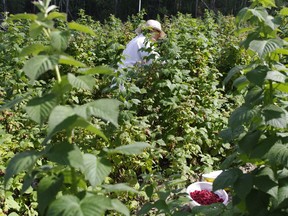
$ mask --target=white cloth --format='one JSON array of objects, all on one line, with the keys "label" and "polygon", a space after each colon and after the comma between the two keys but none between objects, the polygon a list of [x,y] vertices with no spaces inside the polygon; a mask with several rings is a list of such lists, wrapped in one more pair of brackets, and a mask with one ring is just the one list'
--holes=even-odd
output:
[{"label": "white cloth", "polygon": [[[156,52],[154,50],[150,43],[143,34],[140,34],[130,41],[127,45],[125,49],[122,54],[124,59],[122,59],[121,63],[118,64],[119,69],[124,68],[131,66],[133,66],[137,63],[142,64],[151,64],[153,60],[145,61],[144,58],[152,54],[155,54],[155,58],[159,58],[159,54]],[[146,51],[142,50],[139,50],[143,48],[146,49],[151,48],[152,50],[150,53]]]}]

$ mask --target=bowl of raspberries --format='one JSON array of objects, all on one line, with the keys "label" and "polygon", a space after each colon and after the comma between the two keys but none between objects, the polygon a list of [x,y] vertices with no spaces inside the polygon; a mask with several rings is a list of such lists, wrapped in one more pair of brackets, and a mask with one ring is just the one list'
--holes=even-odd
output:
[{"label": "bowl of raspberries", "polygon": [[209,205],[215,203],[222,203],[225,205],[229,204],[228,203],[228,199],[229,199],[227,192],[224,190],[218,190],[213,192],[213,183],[209,182],[197,182],[193,183],[187,187],[187,192],[191,201],[190,204],[191,207],[205,205]]}]

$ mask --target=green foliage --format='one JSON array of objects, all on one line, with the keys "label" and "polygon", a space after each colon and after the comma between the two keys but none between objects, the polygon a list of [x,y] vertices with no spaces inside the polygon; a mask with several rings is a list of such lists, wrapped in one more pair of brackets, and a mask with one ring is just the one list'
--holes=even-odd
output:
[{"label": "green foliage", "polygon": [[[287,169],[287,160],[288,156],[287,147],[287,91],[286,87],[287,77],[287,64],[286,60],[287,50],[287,41],[282,36],[279,29],[283,26],[287,25],[287,21],[285,13],[286,8],[276,11],[274,17],[268,13],[268,9],[276,6],[273,0],[265,1],[254,1],[250,8],[243,8],[239,13],[236,20],[240,32],[247,32],[247,36],[241,45],[247,49],[251,56],[251,63],[232,70],[228,73],[228,78],[226,82],[236,74],[240,72],[241,77],[236,79],[233,84],[244,96],[244,101],[242,105],[236,109],[232,113],[229,119],[229,129],[222,133],[222,137],[236,144],[235,149],[234,158],[223,164],[223,169],[226,169],[215,181],[213,185],[214,189],[224,188],[229,187],[233,196],[233,207],[239,211],[243,215],[282,215],[287,214],[287,195],[283,195],[287,189]],[[243,173],[238,167],[248,162],[254,164],[255,168],[251,173]]]},{"label": "green foliage", "polygon": [[[113,72],[121,58],[121,53],[126,43],[135,36],[134,30],[143,20],[145,13],[141,13],[124,23],[112,16],[103,23],[95,21],[81,10],[77,22],[66,22],[66,15],[55,11],[55,6],[49,6],[49,1],[41,1],[36,4],[41,12],[35,16],[31,14],[23,14],[13,15],[4,23],[7,28],[7,32],[1,32],[1,39],[14,38],[3,45],[7,48],[8,54],[1,49],[1,64],[4,71],[0,75],[3,80],[1,84],[1,104],[3,131],[3,149],[13,146],[11,156],[3,153],[5,160],[0,164],[6,176],[0,179],[6,183],[5,213],[16,212],[21,215],[28,215],[37,211],[41,215],[113,215],[117,214],[128,215],[145,214],[186,215],[191,213],[182,207],[187,204],[188,200],[183,189],[192,182],[200,179],[201,173],[219,168],[220,163],[232,152],[231,143],[223,142],[218,135],[228,124],[238,126],[227,119],[237,103],[237,97],[227,95],[227,91],[222,86],[223,77],[233,65],[247,62],[251,58],[244,49],[237,50],[239,39],[230,33],[235,30],[234,18],[225,19],[221,14],[215,14],[207,11],[203,19],[195,19],[188,15],[179,14],[163,21],[163,27],[168,37],[156,44],[155,49],[163,56],[151,65]],[[279,43],[272,41],[261,45],[261,55],[265,56],[268,51],[280,52]],[[244,122],[257,113],[249,112],[249,106],[243,106],[234,116]],[[281,116],[284,111],[271,107],[266,107],[265,112]],[[261,91],[255,88],[247,97],[253,103]],[[280,153],[281,143],[266,158]],[[283,123],[279,120],[267,119],[273,125]],[[26,193],[34,195],[31,199],[24,199]],[[110,88],[112,82],[117,82],[116,89]],[[250,148],[244,144],[240,147],[245,151]],[[253,77],[253,71],[250,80],[254,82],[260,82]],[[250,134],[253,140],[257,138],[257,134]],[[230,129],[231,134],[235,135],[237,131]],[[27,142],[23,147],[19,147],[23,141]],[[227,209],[222,206],[218,213]],[[274,80],[273,71],[269,79]],[[235,75],[227,74],[231,78]],[[260,46],[255,44],[254,49]],[[243,110],[248,112],[241,114]]]}]

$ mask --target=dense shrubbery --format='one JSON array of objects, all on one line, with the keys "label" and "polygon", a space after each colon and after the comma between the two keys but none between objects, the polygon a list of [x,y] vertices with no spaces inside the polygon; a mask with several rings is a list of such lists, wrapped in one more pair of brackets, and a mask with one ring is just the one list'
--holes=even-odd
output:
[{"label": "dense shrubbery", "polygon": [[[229,94],[231,90],[228,84],[224,89],[222,82],[226,76],[231,77],[236,70],[235,68],[228,72],[234,65],[248,64],[254,60],[245,50],[238,47],[245,34],[236,37],[233,33],[236,29],[233,17],[225,17],[208,12],[203,19],[195,19],[188,15],[179,14],[174,17],[163,19],[163,26],[168,36],[155,47],[162,56],[151,65],[124,71],[121,77],[118,73],[113,73],[126,43],[135,35],[133,31],[143,19],[143,13],[133,17],[124,23],[112,16],[103,23],[94,21],[81,10],[78,24],[66,22],[63,14],[52,12],[47,16],[20,15],[8,20],[3,24],[6,30],[0,32],[1,41],[8,41],[2,45],[0,51],[1,81],[1,144],[0,151],[2,160],[0,166],[2,180],[6,169],[5,185],[10,187],[6,192],[1,187],[1,206],[4,213],[16,212],[20,215],[37,215],[36,210],[42,214],[51,215],[73,203],[80,206],[74,211],[94,211],[97,207],[100,212],[115,210],[125,215],[138,213],[157,212],[167,215],[188,214],[182,207],[187,202],[182,190],[192,181],[198,180],[202,173],[214,169],[219,169],[220,165],[235,149],[236,138],[223,142],[219,135],[220,131],[231,125],[232,120],[227,121],[233,110],[244,101],[241,97]],[[121,83],[121,88],[110,88],[112,80]],[[237,128],[223,134],[231,137],[237,134]],[[38,5],[44,14],[46,5]],[[102,199],[96,207],[90,203]],[[217,187],[230,186],[217,183]],[[48,197],[44,195],[53,188]],[[8,165],[9,160],[16,155]],[[141,191],[135,194],[135,189]]]}]

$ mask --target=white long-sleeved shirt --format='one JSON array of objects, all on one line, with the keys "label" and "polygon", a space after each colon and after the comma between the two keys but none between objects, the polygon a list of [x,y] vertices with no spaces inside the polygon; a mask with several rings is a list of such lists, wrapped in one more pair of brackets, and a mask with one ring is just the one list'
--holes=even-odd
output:
[{"label": "white long-sleeved shirt", "polygon": [[151,54],[155,54],[157,59],[159,55],[157,52],[153,51],[150,53],[143,50],[139,50],[142,48],[150,48],[151,46],[150,42],[149,42],[143,34],[141,34],[137,36],[128,43],[125,49],[122,54],[124,58],[120,64],[118,64],[118,65],[119,68],[123,68],[135,65],[136,63],[145,64],[150,64],[152,63],[152,59],[147,62],[145,62],[144,57],[146,57],[150,55]]}]

